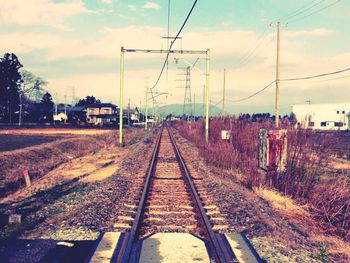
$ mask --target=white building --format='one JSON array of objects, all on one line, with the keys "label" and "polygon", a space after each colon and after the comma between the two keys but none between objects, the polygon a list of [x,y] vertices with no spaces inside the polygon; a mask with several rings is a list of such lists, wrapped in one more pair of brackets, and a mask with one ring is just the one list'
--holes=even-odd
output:
[{"label": "white building", "polygon": [[323,130],[350,130],[350,103],[338,103],[336,104],[318,104],[296,105],[292,105],[292,112],[295,114],[298,125],[304,128],[307,128]]},{"label": "white building", "polygon": [[64,113],[60,113],[56,115],[53,115],[53,120],[56,121],[63,121],[61,122],[66,121],[68,120],[68,116]]}]

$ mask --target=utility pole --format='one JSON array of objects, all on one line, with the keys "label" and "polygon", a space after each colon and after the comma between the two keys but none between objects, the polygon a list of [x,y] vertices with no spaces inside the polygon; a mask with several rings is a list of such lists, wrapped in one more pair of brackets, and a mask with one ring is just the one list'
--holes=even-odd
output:
[{"label": "utility pole", "polygon": [[275,125],[277,129],[279,126],[279,65],[280,59],[279,55],[280,49],[280,22],[277,22],[277,47],[276,66],[276,83],[275,102]]},{"label": "utility pole", "polygon": [[206,99],[205,95],[206,97],[205,92],[205,85],[203,85],[203,101],[202,105],[203,113],[203,120],[205,117],[205,104]]},{"label": "utility pole", "polygon": [[128,104],[128,126],[130,126],[130,99],[129,97]]},{"label": "utility pole", "polygon": [[209,141],[209,111],[210,95],[209,91],[210,87],[210,49],[207,49],[206,60],[206,84],[205,88],[206,102],[206,108],[205,127],[205,138],[207,144]]},{"label": "utility pole", "polygon": [[119,120],[119,146],[123,146],[123,99],[124,81],[124,47],[121,47],[120,67],[120,101]]},{"label": "utility pole", "polygon": [[66,100],[67,96],[65,94],[64,96],[64,110],[65,116],[64,123],[66,123],[67,117],[67,104]]},{"label": "utility pole", "polygon": [[146,131],[148,127],[147,122],[148,124],[148,85],[146,85],[145,100],[145,129]]},{"label": "utility pole", "polygon": [[155,107],[155,101],[153,98],[152,107],[153,105],[152,113],[153,111],[152,120],[152,127],[154,127],[155,123],[156,116]]},{"label": "utility pole", "polygon": [[[167,24],[168,22],[167,29],[167,51],[169,51],[170,45],[169,46],[170,34],[169,36],[170,32],[170,4],[171,6],[170,0],[168,0],[168,13]],[[166,86],[168,89],[169,75],[169,60],[167,60],[167,64],[166,81]]]},{"label": "utility pole", "polygon": [[[56,91],[55,96],[55,113],[57,119],[58,109],[58,95]],[[56,124],[56,122],[54,119],[54,124]]]},{"label": "utility pole", "polygon": [[225,79],[226,69],[224,69],[223,85],[223,96],[222,105],[222,109],[221,116],[224,116],[225,112],[225,85],[226,87]]},{"label": "utility pole", "polygon": [[19,94],[20,105],[19,116],[19,121],[18,126],[20,127],[21,126],[22,116],[22,90]]},{"label": "utility pole", "polygon": [[195,92],[193,95],[194,100],[193,105],[193,119],[195,122],[196,118],[196,106],[195,102],[196,104],[195,97]]}]

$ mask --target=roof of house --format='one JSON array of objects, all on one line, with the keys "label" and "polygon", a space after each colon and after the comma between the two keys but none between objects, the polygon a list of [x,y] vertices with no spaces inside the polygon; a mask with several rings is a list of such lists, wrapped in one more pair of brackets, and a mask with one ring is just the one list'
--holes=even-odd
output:
[{"label": "roof of house", "polygon": [[107,107],[118,108],[118,106],[111,103],[96,103],[94,104],[93,104],[85,106],[85,108],[98,108]]},{"label": "roof of house", "polygon": [[72,112],[82,111],[84,108],[84,106],[75,106],[71,108],[68,110]]},{"label": "roof of house", "polygon": [[95,114],[93,115],[89,115],[89,117],[105,118],[117,118],[120,116],[117,114]]}]

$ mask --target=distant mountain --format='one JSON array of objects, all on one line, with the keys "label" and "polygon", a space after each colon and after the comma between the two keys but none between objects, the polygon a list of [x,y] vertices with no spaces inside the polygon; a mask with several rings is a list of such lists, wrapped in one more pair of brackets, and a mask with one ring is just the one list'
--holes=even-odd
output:
[{"label": "distant mountain", "polygon": [[[246,106],[238,105],[236,106],[228,105],[225,111],[225,115],[238,115],[241,113],[247,113],[251,114],[258,113],[269,113],[274,116],[274,109],[269,106]],[[170,104],[159,107],[159,113],[164,116],[170,114],[177,116],[183,116],[183,104]],[[195,105],[195,116],[203,116],[203,104],[199,103]],[[217,107],[218,106],[211,105],[211,116],[217,116],[221,114],[221,108]],[[289,107],[281,108],[281,115],[290,114],[291,110]]]},{"label": "distant mountain", "polygon": [[[170,105],[166,105],[159,107],[159,113],[163,114],[164,115],[172,114],[176,116],[180,116],[183,115],[183,104],[168,104]],[[203,114],[203,104],[195,104],[194,107],[194,112],[196,116],[202,116]],[[221,112],[220,108],[216,107],[218,106],[211,105],[210,109],[211,113],[211,115],[219,115]]]}]

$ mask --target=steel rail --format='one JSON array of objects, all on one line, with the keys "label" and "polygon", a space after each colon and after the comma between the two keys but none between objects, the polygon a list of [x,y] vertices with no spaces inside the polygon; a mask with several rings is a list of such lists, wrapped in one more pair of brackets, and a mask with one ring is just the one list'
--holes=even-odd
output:
[{"label": "steel rail", "polygon": [[195,201],[195,207],[197,211],[200,216],[200,220],[202,225],[205,229],[209,243],[214,254],[216,261],[221,263],[228,262],[235,262],[235,258],[232,258],[231,254],[225,246],[221,245],[214,231],[211,226],[211,224],[204,208],[202,204],[193,182],[191,178],[190,174],[179,149],[171,132],[167,125],[167,128],[177,157],[182,170],[185,175],[185,180],[190,188],[190,192]]},{"label": "steel rail", "polygon": [[149,167],[148,168],[145,184],[137,211],[131,230],[127,235],[124,240],[119,254],[117,258],[117,263],[128,263],[130,259],[132,253],[132,249],[137,237],[138,232],[140,228],[142,222],[142,218],[146,204],[149,191],[152,174],[154,170],[158,153],[163,130],[163,126],[162,126],[159,133],[154,149]]},{"label": "steel rail", "polygon": [[[205,230],[206,238],[208,239],[208,243],[217,263],[224,263],[237,262],[233,256],[232,258],[232,251],[230,251],[220,242],[211,226],[209,219],[199,197],[191,178],[190,174],[182,156],[177,146],[174,138],[170,130],[167,125],[167,130],[181,170],[184,175],[184,180],[190,190],[190,194],[194,200],[194,207],[198,214],[201,227]],[[127,233],[122,243],[116,262],[121,263],[129,263],[132,257],[133,247],[137,242],[137,238],[141,225],[146,205],[152,178],[160,146],[164,124],[159,133],[153,152],[151,161],[148,169],[145,183],[140,201],[134,221],[130,232]]]}]

